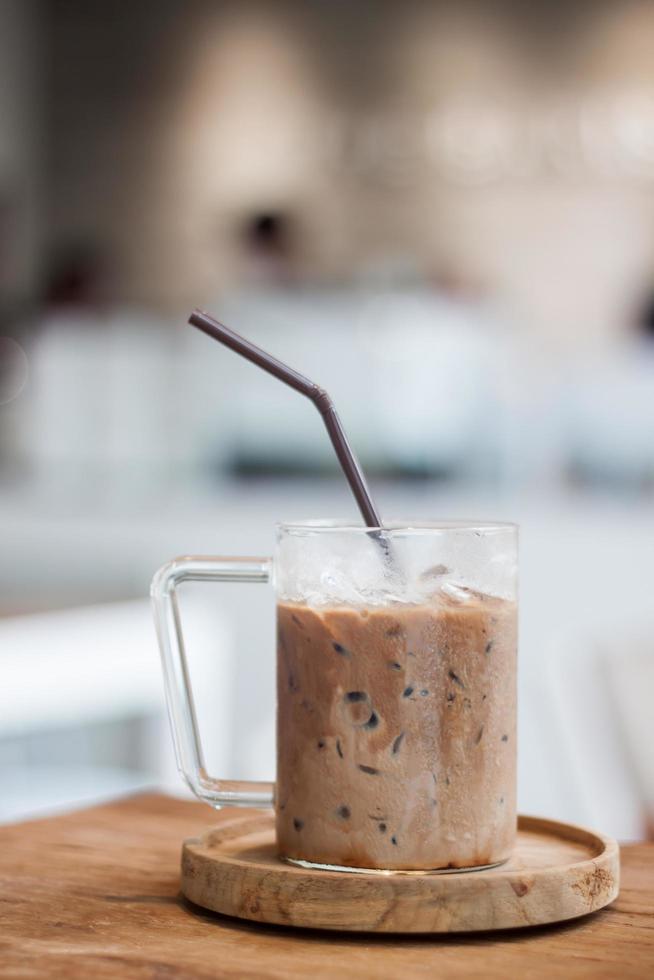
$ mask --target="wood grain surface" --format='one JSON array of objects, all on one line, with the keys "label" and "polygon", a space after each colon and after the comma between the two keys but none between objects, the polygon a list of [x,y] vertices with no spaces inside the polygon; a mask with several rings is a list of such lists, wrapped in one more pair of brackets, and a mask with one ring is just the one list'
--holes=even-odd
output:
[{"label": "wood grain surface", "polygon": [[345,873],[294,866],[277,858],[274,818],[270,811],[246,811],[235,809],[199,839],[188,839],[183,848],[181,886],[183,894],[195,903],[218,912],[258,922],[308,928],[387,933],[446,933],[524,927],[571,919],[598,910],[617,898],[619,875],[619,847],[614,840],[579,827],[531,817],[520,817],[515,848],[511,859],[500,867],[479,872],[441,874],[358,872]]},{"label": "wood grain surface", "polygon": [[193,906],[179,894],[180,843],[190,836],[199,836],[207,825],[231,818],[228,811],[215,815],[204,805],[147,795],[47,820],[0,827],[0,977],[35,978],[170,980],[174,978],[360,978],[485,977],[574,978],[651,978],[654,974],[654,844],[623,847],[620,897],[609,908],[562,925],[443,937],[359,935],[265,926],[222,917]]}]

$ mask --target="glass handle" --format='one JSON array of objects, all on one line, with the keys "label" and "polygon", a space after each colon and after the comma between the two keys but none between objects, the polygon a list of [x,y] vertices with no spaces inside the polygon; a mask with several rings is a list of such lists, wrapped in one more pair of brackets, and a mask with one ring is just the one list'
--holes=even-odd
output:
[{"label": "glass handle", "polygon": [[226,781],[210,776],[206,770],[192,693],[177,597],[177,586],[186,581],[244,582],[265,583],[270,582],[272,562],[269,558],[229,558],[192,556],[177,558],[162,566],[154,576],[151,588],[154,615],[162,661],[168,710],[178,767],[195,796],[215,807],[228,806],[266,807],[273,805],[275,783],[254,781]]}]

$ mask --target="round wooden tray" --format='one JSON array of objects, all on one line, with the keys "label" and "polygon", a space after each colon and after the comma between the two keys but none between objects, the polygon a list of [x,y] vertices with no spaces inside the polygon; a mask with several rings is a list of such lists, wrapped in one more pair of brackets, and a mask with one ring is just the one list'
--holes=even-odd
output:
[{"label": "round wooden tray", "polygon": [[281,861],[276,854],[272,813],[235,811],[217,827],[200,838],[185,841],[182,854],[182,892],[191,902],[221,913],[258,922],[298,927],[385,933],[445,933],[513,928],[563,921],[596,911],[616,898],[619,886],[619,849],[615,840],[579,827],[533,817],[519,817],[517,844],[512,858],[500,867],[482,871],[449,873],[349,872],[306,869]]}]

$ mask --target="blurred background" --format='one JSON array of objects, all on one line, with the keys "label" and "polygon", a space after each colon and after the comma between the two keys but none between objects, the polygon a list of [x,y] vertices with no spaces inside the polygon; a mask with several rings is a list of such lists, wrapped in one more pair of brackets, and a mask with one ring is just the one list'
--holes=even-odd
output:
[{"label": "blurred background", "polygon": [[[282,0],[273,4],[214,0],[0,0],[0,820],[46,813],[150,785],[184,793],[172,755],[147,596],[151,574],[177,553],[269,554],[278,518],[358,517],[312,406],[185,325],[190,309],[202,306],[320,382],[332,395],[386,517],[506,519],[521,523],[520,802],[522,811],[590,824],[626,840],[654,834],[654,607],[654,6],[648,2],[571,0],[565,3]],[[266,590],[193,586],[184,593],[183,612],[210,768],[226,776],[270,778],[274,772],[273,598]]]}]

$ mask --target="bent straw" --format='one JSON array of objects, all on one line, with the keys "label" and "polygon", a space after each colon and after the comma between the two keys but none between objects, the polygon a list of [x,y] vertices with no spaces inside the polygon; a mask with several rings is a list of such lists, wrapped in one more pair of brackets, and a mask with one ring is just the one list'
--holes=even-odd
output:
[{"label": "bent straw", "polygon": [[362,470],[350,446],[329,394],[318,385],[219,322],[205,312],[195,309],[189,318],[189,323],[217,341],[239,354],[311,400],[319,411],[338,459],[367,527],[382,528],[382,521],[369,492]]}]

